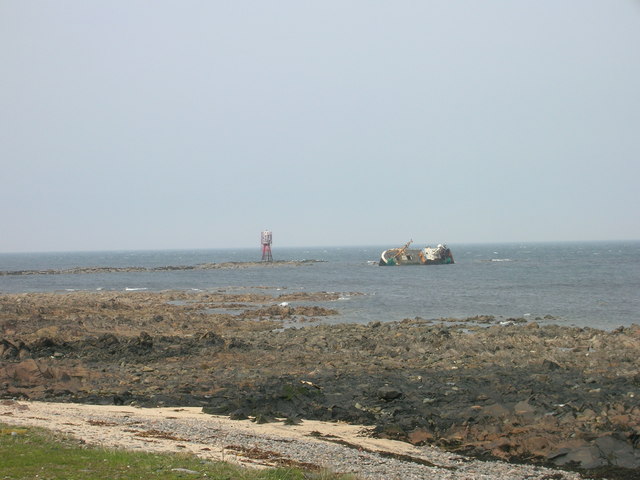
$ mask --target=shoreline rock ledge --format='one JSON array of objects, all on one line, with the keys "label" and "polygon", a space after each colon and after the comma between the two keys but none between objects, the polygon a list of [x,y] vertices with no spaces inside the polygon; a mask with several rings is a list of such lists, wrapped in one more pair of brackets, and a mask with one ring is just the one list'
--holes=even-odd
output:
[{"label": "shoreline rock ledge", "polygon": [[[310,325],[302,316],[332,313],[307,307],[299,313],[268,308],[283,302],[332,301],[329,293],[271,295],[221,292],[72,292],[68,294],[25,294],[0,296],[0,397],[51,401],[150,406],[195,406],[212,413],[267,422],[280,417],[294,424],[300,419],[341,421],[371,426],[376,436],[407,441],[415,445],[434,445],[475,456],[580,469],[592,478],[640,478],[640,372],[640,325],[610,331],[515,322],[506,325],[438,322],[419,319],[367,324]],[[281,328],[286,324],[299,323],[305,328]]]},{"label": "shoreline rock ledge", "polygon": [[263,267],[302,266],[323,262],[320,260],[277,260],[269,262],[256,261],[254,262],[233,262],[207,263],[195,265],[172,265],[152,267],[131,266],[123,267],[94,266],[86,267],[76,267],[65,269],[26,270],[0,271],[0,276],[41,275],[82,274],[111,273],[146,272],[166,271],[197,270],[237,269]]}]

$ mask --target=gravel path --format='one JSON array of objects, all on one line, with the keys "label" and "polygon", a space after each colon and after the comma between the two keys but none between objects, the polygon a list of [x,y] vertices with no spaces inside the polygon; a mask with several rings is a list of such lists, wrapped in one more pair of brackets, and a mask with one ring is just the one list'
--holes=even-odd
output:
[{"label": "gravel path", "polygon": [[2,401],[0,405],[0,421],[14,425],[43,427],[79,438],[90,444],[136,450],[163,452],[190,452],[204,459],[230,461],[259,468],[278,465],[325,468],[335,472],[352,473],[363,479],[487,480],[501,479],[520,480],[578,480],[583,478],[577,474],[533,466],[474,460],[430,447],[416,447],[403,442],[370,438],[365,427],[336,423],[305,421],[298,425],[288,426],[281,423],[257,424],[250,421],[233,421],[228,418],[203,414],[200,408],[139,408],[128,406],[99,406],[79,404]]}]

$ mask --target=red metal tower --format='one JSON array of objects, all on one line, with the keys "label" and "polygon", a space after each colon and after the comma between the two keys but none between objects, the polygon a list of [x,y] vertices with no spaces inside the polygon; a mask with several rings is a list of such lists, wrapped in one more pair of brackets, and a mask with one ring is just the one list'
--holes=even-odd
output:
[{"label": "red metal tower", "polygon": [[261,233],[262,257],[262,261],[271,262],[273,261],[271,249],[272,237],[272,231],[266,230]]}]

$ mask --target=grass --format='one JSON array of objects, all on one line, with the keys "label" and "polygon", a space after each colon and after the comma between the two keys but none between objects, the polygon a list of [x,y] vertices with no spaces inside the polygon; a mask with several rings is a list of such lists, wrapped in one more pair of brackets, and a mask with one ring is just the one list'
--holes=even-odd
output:
[{"label": "grass", "polygon": [[355,480],[355,477],[334,474],[327,472],[315,472],[305,471],[295,468],[280,468],[264,470],[257,470],[240,467],[224,462],[215,462],[205,461],[194,456],[183,454],[160,454],[88,447],[73,439],[59,435],[43,429],[34,428],[12,427],[0,423],[0,480],[89,480],[145,480],[158,479],[167,480],[188,479],[247,480]]}]

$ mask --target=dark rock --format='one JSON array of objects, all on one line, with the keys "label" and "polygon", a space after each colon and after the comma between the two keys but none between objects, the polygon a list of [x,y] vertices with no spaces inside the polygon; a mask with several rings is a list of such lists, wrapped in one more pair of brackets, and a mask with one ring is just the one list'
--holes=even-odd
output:
[{"label": "dark rock", "polygon": [[[114,334],[108,333],[109,334],[104,334],[97,338],[95,342],[95,347],[103,354],[112,355],[118,352],[120,348],[120,342],[118,338]],[[93,341],[90,339],[77,345],[79,349],[83,350]]]},{"label": "dark rock", "polygon": [[612,434],[599,437],[591,443],[569,447],[563,447],[555,451],[548,455],[547,459],[556,465],[561,466],[576,465],[584,469],[594,469],[599,467],[610,466],[618,467],[626,469],[636,469],[640,468],[640,454],[626,438],[619,434]]},{"label": "dark rock", "polygon": [[19,350],[15,345],[8,341],[3,338],[0,342],[0,359],[13,359],[17,358]]},{"label": "dark rock", "polygon": [[[249,416],[248,412],[244,409],[237,409],[230,414],[229,417],[232,420],[245,420],[249,418]],[[204,408],[203,411],[204,412]]]},{"label": "dark rock", "polygon": [[263,414],[258,414],[253,420],[256,424],[260,424],[273,423],[277,421],[275,417],[269,415]]},{"label": "dark rock", "polygon": [[230,349],[246,350],[251,348],[251,346],[246,342],[240,339],[236,338],[231,338],[227,344],[227,348]]},{"label": "dark rock", "polygon": [[53,352],[57,348],[57,343],[52,339],[48,337],[39,337],[35,342],[31,343],[30,348],[32,351],[36,351],[40,352],[44,350]]},{"label": "dark rock", "polygon": [[561,368],[560,365],[555,362],[545,359],[542,364],[543,369],[551,371],[553,371],[557,370]]},{"label": "dark rock", "polygon": [[287,417],[284,422],[285,425],[298,425],[302,423],[302,420],[298,417],[293,416],[291,417]]},{"label": "dark rock", "polygon": [[200,342],[206,345],[211,346],[224,346],[225,340],[220,336],[213,332],[210,331],[200,336]]},{"label": "dark rock", "polygon": [[406,431],[399,425],[395,424],[389,424],[375,429],[377,435],[383,438],[406,441],[408,439],[408,435]]},{"label": "dark rock", "polygon": [[215,415],[224,415],[229,414],[231,407],[230,405],[226,403],[215,405],[206,405],[202,407],[202,412],[206,414]]},{"label": "dark rock", "polygon": [[377,394],[378,398],[382,399],[388,402],[399,398],[403,395],[401,391],[389,386],[384,386],[378,389]]},{"label": "dark rock", "polygon": [[568,448],[564,448],[551,454],[548,458],[553,464],[560,466],[565,466],[576,465],[582,468],[589,469],[593,469],[605,465],[605,463],[601,456],[600,451],[595,445],[591,445],[572,449]]},{"label": "dark rock", "polygon": [[153,346],[153,339],[148,333],[143,331],[140,335],[136,338],[131,339],[128,343],[128,352],[138,355],[146,355],[152,350]]},{"label": "dark rock", "polygon": [[153,339],[147,332],[143,331],[139,334],[138,343],[141,347],[148,348],[152,348],[153,344]]},{"label": "dark rock", "polygon": [[626,468],[640,468],[640,452],[636,449],[624,438],[619,434],[614,434],[601,437],[595,441],[595,445],[600,451],[601,458],[605,460],[605,464]]}]

